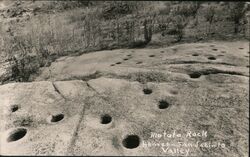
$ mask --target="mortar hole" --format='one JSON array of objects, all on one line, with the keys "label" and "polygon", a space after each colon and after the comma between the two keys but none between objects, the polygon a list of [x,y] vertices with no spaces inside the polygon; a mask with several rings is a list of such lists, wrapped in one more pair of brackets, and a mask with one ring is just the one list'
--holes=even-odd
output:
[{"label": "mortar hole", "polygon": [[121,62],[117,62],[116,64],[121,64]]},{"label": "mortar hole", "polygon": [[110,66],[115,66],[115,64],[111,64]]},{"label": "mortar hole", "polygon": [[140,61],[135,64],[141,64],[143,62]]},{"label": "mortar hole", "polygon": [[159,109],[165,109],[169,107],[169,103],[167,101],[163,100],[159,101],[159,106],[158,104]]},{"label": "mortar hole", "polygon": [[149,57],[155,57],[155,55],[149,55]]},{"label": "mortar hole", "polygon": [[106,114],[102,116],[101,117],[101,124],[107,124],[111,122],[112,121],[112,117],[110,115]]},{"label": "mortar hole", "polygon": [[152,92],[152,90],[147,88],[148,89],[143,89],[144,94],[151,94]]},{"label": "mortar hole", "polygon": [[241,47],[240,47],[239,49],[245,49]]},{"label": "mortar hole", "polygon": [[219,49],[214,49],[216,48],[212,49],[213,51],[217,51]]},{"label": "mortar hole", "polygon": [[226,53],[226,51],[221,51],[221,53]]},{"label": "mortar hole", "polygon": [[190,78],[198,78],[202,75],[198,72],[194,72],[189,74]]},{"label": "mortar hole", "polygon": [[216,58],[214,57],[208,57],[209,60],[216,60]]},{"label": "mortar hole", "polygon": [[161,53],[164,53],[166,51],[161,51]]},{"label": "mortar hole", "polygon": [[51,118],[50,122],[57,122],[61,121],[64,117],[64,115],[62,114],[58,114],[56,115],[52,115]]},{"label": "mortar hole", "polygon": [[192,54],[192,56],[200,56],[197,54]]},{"label": "mortar hole", "polygon": [[23,128],[20,128],[16,129],[12,131],[7,139],[7,142],[13,142],[18,140],[22,138],[26,135],[27,131],[27,129]]},{"label": "mortar hole", "polygon": [[139,136],[135,135],[129,135],[124,139],[123,139],[122,143],[124,147],[129,148],[127,149],[132,149],[138,147],[140,143],[140,139]]},{"label": "mortar hole", "polygon": [[125,61],[129,59],[127,58],[122,59]]},{"label": "mortar hole", "polygon": [[12,105],[10,109],[12,113],[13,112],[14,112],[18,110],[19,108],[19,106],[17,105]]}]

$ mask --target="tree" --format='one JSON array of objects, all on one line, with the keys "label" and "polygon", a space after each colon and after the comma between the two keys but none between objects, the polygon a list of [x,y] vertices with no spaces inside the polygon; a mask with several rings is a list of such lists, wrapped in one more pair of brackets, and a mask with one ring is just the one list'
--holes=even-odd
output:
[{"label": "tree", "polygon": [[184,35],[184,29],[188,23],[188,21],[186,17],[179,15],[178,15],[173,18],[173,22],[175,26],[176,30],[175,30],[177,37],[177,42],[181,41]]},{"label": "tree", "polygon": [[230,19],[234,22],[234,32],[236,35],[239,31],[240,20],[242,19],[249,8],[247,8],[245,4],[247,3],[243,2],[231,2],[229,3],[228,4],[229,15]]},{"label": "tree", "polygon": [[204,12],[204,17],[207,23],[208,22],[209,23],[208,27],[208,31],[206,33],[209,35],[211,31],[211,27],[213,22],[214,22],[215,15],[216,13],[216,7],[212,5],[211,5],[207,7]]}]

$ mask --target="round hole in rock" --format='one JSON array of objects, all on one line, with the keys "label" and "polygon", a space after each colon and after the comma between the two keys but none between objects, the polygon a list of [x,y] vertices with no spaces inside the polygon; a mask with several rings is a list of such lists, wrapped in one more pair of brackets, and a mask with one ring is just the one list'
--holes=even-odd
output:
[{"label": "round hole in rock", "polygon": [[111,64],[110,66],[115,66],[115,64]]},{"label": "round hole in rock", "polygon": [[240,47],[239,49],[245,49],[241,47]]},{"label": "round hole in rock", "polygon": [[167,101],[163,100],[159,101],[158,107],[160,108],[158,109],[165,109],[169,107],[169,103]]},{"label": "round hole in rock", "polygon": [[11,112],[14,112],[18,110],[19,108],[19,106],[17,105],[12,105],[10,108]]},{"label": "round hole in rock", "polygon": [[192,56],[200,56],[197,54],[192,54]]},{"label": "round hole in rock", "polygon": [[245,67],[249,68],[249,64],[248,66]]},{"label": "round hole in rock", "polygon": [[27,129],[23,128],[18,128],[16,129],[11,132],[10,133],[7,139],[7,142],[13,142],[19,140],[25,136],[27,132]]},{"label": "round hole in rock", "polygon": [[221,51],[221,53],[226,53],[226,51]]},{"label": "round hole in rock", "polygon": [[121,62],[117,62],[116,64],[121,64]]},{"label": "round hole in rock", "polygon": [[141,64],[143,62],[140,61],[135,64]]},{"label": "round hole in rock", "polygon": [[123,139],[122,143],[124,147],[125,147],[129,149],[133,149],[139,146],[140,144],[140,140],[139,136],[135,135],[129,135],[124,139]]},{"label": "round hole in rock", "polygon": [[208,57],[209,60],[216,60],[216,58],[214,57]]},{"label": "round hole in rock", "polygon": [[161,51],[161,53],[164,53],[164,51]]},{"label": "round hole in rock", "polygon": [[152,93],[152,90],[147,88],[145,89],[143,89],[144,94],[148,94],[147,95]]},{"label": "round hole in rock", "polygon": [[130,54],[126,56],[130,57],[132,55]]},{"label": "round hole in rock", "polygon": [[58,114],[56,115],[52,115],[51,118],[50,122],[57,122],[61,121],[64,117],[64,115],[62,114]]},{"label": "round hole in rock", "polygon": [[123,60],[126,61],[124,60],[128,60],[128,58],[124,58]]},{"label": "round hole in rock", "polygon": [[198,72],[194,72],[189,74],[190,78],[198,78],[202,75]]},{"label": "round hole in rock", "polygon": [[219,49],[212,49],[213,51],[217,51]]},{"label": "round hole in rock", "polygon": [[155,55],[149,55],[149,57],[155,57]]},{"label": "round hole in rock", "polygon": [[112,117],[110,115],[106,114],[102,116],[101,117],[101,124],[107,124],[111,122],[112,121]]}]

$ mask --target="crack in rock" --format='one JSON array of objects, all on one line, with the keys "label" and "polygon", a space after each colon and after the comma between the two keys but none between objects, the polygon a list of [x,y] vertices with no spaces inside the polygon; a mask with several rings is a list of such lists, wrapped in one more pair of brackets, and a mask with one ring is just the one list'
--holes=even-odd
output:
[{"label": "crack in rock", "polygon": [[206,70],[195,71],[189,74],[190,76],[193,75],[199,75],[199,76],[203,75],[218,74],[222,74],[235,75],[248,77],[250,77],[239,72],[231,71],[226,71],[215,69],[208,69]]},{"label": "crack in rock", "polygon": [[63,95],[55,84],[56,83],[52,82],[52,86],[53,86],[55,91],[64,99],[67,100],[67,98]]},{"label": "crack in rock", "polygon": [[167,64],[219,64],[233,66],[237,66],[237,65],[229,63],[221,62],[207,62],[193,61],[174,61],[176,62],[171,62]]}]

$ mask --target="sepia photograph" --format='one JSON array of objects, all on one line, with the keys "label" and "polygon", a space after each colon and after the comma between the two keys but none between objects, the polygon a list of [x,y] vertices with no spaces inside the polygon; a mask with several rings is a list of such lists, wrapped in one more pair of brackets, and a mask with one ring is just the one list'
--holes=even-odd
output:
[{"label": "sepia photograph", "polygon": [[246,1],[122,1],[109,0],[105,1],[83,0],[0,0],[0,156],[119,156],[216,157],[249,157],[249,79],[250,29],[250,2]]}]

